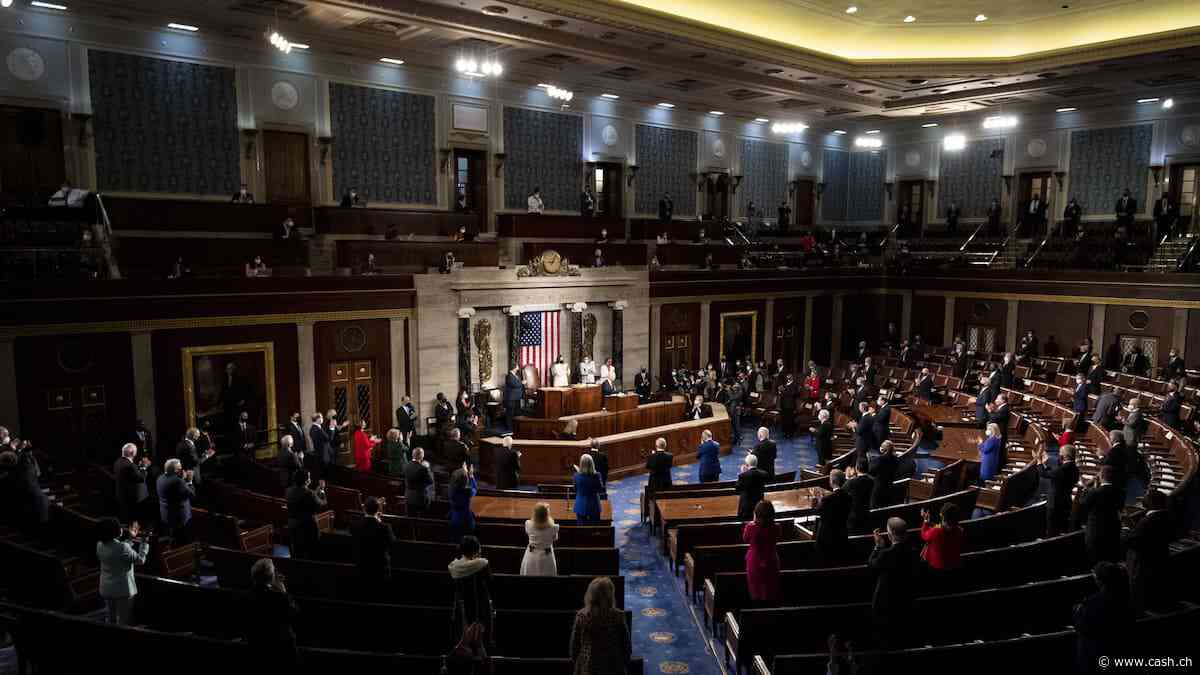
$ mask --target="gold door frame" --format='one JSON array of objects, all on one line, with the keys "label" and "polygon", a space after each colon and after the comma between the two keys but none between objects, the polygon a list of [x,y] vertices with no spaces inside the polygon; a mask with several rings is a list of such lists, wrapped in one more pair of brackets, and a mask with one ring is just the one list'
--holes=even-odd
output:
[{"label": "gold door frame", "polygon": [[185,347],[181,348],[184,400],[188,428],[196,427],[196,419],[193,360],[196,356],[215,354],[262,354],[264,359],[265,389],[267,415],[267,448],[255,453],[258,458],[275,457],[276,451],[272,446],[278,442],[278,421],[277,417],[273,342],[250,343]]},{"label": "gold door frame", "polygon": [[752,310],[748,311],[726,312],[719,313],[719,355],[722,360],[726,357],[724,352],[725,344],[725,326],[726,318],[749,316],[751,319],[752,333],[751,348],[751,361],[757,362],[757,310]]}]

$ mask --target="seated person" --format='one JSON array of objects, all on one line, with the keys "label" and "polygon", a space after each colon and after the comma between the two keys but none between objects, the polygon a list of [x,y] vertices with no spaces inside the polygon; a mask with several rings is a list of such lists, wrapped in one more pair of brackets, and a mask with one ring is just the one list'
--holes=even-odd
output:
[{"label": "seated person", "polygon": [[693,242],[693,243],[698,244],[707,244],[709,241],[706,231],[706,227],[700,227],[698,231],[697,235]]},{"label": "seated person", "polygon": [[595,242],[597,244],[605,244],[609,243],[607,228],[602,228],[600,232],[599,236],[596,237]]},{"label": "seated person", "polygon": [[365,196],[359,195],[356,188],[352,187],[351,186],[343,196],[340,203],[340,208],[366,207],[367,204]]},{"label": "seated person", "polygon": [[247,263],[245,267],[245,275],[248,277],[255,277],[270,276],[270,271],[263,260],[261,256],[256,255],[252,261]]},{"label": "seated person", "polygon": [[597,268],[605,267],[606,263],[601,250],[597,248],[594,252],[594,259],[592,267]]},{"label": "seated person", "polygon": [[656,238],[656,244],[669,244],[670,240],[669,235],[665,233],[659,233]]},{"label": "seated person", "polygon": [[475,234],[465,225],[461,225],[454,236],[454,242],[469,242],[475,240]]},{"label": "seated person", "polygon": [[231,203],[246,204],[255,204],[255,199],[252,193],[248,191],[247,184],[241,182],[239,191],[232,196]]},{"label": "seated person", "polygon": [[54,207],[62,207],[79,208],[83,206],[89,191],[71,187],[70,182],[64,181],[60,189],[53,194],[49,200],[48,205]]},{"label": "seated person", "polygon": [[439,272],[443,274],[450,274],[454,268],[456,261],[453,252],[448,251],[444,254],[443,259],[439,267]]}]

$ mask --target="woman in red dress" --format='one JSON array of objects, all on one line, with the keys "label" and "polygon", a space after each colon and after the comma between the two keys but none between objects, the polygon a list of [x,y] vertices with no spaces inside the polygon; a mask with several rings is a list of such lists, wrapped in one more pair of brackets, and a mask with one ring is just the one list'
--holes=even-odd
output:
[{"label": "woman in red dress", "polygon": [[750,546],[745,558],[749,595],[756,606],[772,606],[778,601],[780,586],[780,564],[776,547],[780,534],[780,529],[775,523],[775,511],[771,502],[764,500],[755,505],[755,519],[744,526],[743,541]]},{"label": "woman in red dress", "polygon": [[811,369],[808,376],[804,381],[804,385],[809,399],[817,402],[820,398],[820,388],[821,380],[816,369]]},{"label": "woman in red dress", "polygon": [[360,422],[355,425],[355,430],[353,434],[353,442],[355,466],[359,470],[365,472],[371,472],[371,462],[373,442],[367,433],[364,423]]}]

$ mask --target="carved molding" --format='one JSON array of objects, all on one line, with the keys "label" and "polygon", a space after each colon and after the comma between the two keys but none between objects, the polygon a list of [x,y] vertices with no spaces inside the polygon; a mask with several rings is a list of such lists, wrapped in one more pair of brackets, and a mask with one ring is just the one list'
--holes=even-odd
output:
[{"label": "carved molding", "polygon": [[492,327],[488,319],[481,319],[475,323],[473,334],[476,349],[478,353],[478,363],[479,381],[481,385],[490,381],[493,375],[493,356],[490,343]]}]

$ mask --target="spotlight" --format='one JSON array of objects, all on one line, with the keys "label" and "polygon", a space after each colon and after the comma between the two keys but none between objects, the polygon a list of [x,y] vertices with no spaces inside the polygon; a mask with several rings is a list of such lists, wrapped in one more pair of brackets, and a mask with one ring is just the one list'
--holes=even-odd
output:
[{"label": "spotlight", "polygon": [[1162,109],[1169,109],[1173,108],[1174,104],[1173,98],[1168,98],[1162,102]]},{"label": "spotlight", "polygon": [[960,134],[950,134],[943,138],[943,149],[950,151],[956,151],[963,150],[966,145],[966,140],[964,135]]},{"label": "spotlight", "polygon": [[1007,129],[1017,126],[1018,120],[1016,116],[1008,115],[998,115],[985,118],[982,124],[983,128],[988,129]]},{"label": "spotlight", "polygon": [[787,123],[776,123],[772,125],[772,132],[778,134],[791,134],[800,132],[807,129],[809,125],[799,122],[791,122]]},{"label": "spotlight", "polygon": [[878,138],[859,137],[855,139],[854,145],[859,148],[876,149],[882,147],[882,140]]}]

